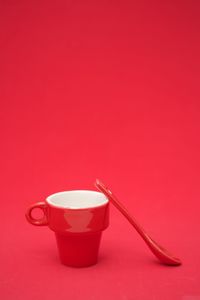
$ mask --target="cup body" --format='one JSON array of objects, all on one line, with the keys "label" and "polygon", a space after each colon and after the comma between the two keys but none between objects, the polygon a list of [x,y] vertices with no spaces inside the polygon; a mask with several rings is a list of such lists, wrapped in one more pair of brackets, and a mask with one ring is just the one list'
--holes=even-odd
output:
[{"label": "cup body", "polygon": [[[86,267],[97,263],[98,258],[98,254],[102,233],[109,225],[109,202],[105,195],[95,191],[78,190],[76,191],[70,191],[62,192],[51,195],[43,202],[39,202],[31,206],[28,210],[26,215],[27,219],[31,224],[39,226],[46,225],[55,232],[59,255],[62,263],[69,266],[78,267]],[[44,217],[40,220],[33,219],[32,212],[33,208],[41,208],[44,213]]]},{"label": "cup body", "polygon": [[95,232],[87,234],[80,234],[76,235],[74,234],[70,234],[64,235],[57,232],[55,233],[57,244],[60,259],[61,263],[68,266],[75,267],[87,267],[96,264],[98,260],[98,255],[101,238],[102,233],[100,230],[99,232]]}]

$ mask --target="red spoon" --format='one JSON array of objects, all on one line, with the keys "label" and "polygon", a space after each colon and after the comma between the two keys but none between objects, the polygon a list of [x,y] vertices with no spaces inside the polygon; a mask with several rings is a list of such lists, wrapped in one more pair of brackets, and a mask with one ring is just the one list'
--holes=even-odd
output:
[{"label": "red spoon", "polygon": [[126,208],[122,205],[113,193],[101,182],[97,179],[95,183],[95,186],[103,193],[107,196],[107,197],[114,205],[127,219],[140,235],[146,243],[155,256],[163,263],[168,265],[175,266],[181,265],[182,263],[180,259],[175,257],[171,254],[165,249],[152,239],[138,223],[129,213]]}]

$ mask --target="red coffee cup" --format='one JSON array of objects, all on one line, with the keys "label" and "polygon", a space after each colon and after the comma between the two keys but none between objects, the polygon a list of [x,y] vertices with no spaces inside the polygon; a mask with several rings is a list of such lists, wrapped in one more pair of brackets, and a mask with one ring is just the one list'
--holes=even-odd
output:
[{"label": "red coffee cup", "polygon": [[[109,202],[105,195],[99,192],[86,190],[75,190],[73,191],[66,191],[53,194],[46,198],[45,202],[38,202],[34,204],[27,210],[26,217],[31,224],[38,226],[42,226],[46,225],[55,232],[55,233],[60,259],[63,264],[74,267],[86,267],[97,263],[98,257],[98,253],[102,232],[104,230],[109,226]],[[32,214],[32,212],[35,208],[39,208],[43,210],[44,215],[42,219],[35,219]]]}]

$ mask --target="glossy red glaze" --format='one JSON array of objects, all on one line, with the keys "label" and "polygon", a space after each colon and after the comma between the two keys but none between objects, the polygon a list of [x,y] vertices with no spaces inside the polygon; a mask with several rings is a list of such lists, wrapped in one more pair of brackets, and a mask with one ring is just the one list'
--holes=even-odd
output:
[{"label": "glossy red glaze", "polygon": [[57,232],[64,233],[85,233],[101,231],[108,227],[109,217],[109,208],[108,204],[97,207],[84,209],[63,209],[51,206],[52,205],[47,204],[47,217],[50,229]]},{"label": "glossy red glaze", "polygon": [[87,267],[96,264],[98,259],[98,255],[102,231],[98,231],[100,232],[96,232],[88,234],[71,234],[65,235],[58,233],[55,234],[56,236],[57,243],[60,259],[63,264],[74,267]]},{"label": "glossy red glaze", "polygon": [[[26,217],[31,224],[38,226],[48,225],[49,228],[55,232],[59,253],[61,262],[67,265],[77,267],[84,267],[97,263],[98,253],[102,231],[108,227],[109,223],[109,202],[102,205],[88,208],[83,208],[77,209],[57,207],[49,203],[48,198],[43,202],[38,202],[34,204],[27,210]],[[36,219],[31,215],[34,208],[40,208],[44,213],[43,219]]]}]

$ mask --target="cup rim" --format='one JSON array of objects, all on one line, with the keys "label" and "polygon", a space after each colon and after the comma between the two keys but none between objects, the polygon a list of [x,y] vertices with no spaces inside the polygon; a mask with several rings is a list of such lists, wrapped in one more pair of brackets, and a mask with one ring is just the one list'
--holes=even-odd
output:
[{"label": "cup rim", "polygon": [[[101,192],[93,190],[68,190],[66,191],[62,191],[54,193],[48,196],[47,196],[45,200],[47,204],[55,208],[59,209],[76,210],[80,210],[97,209],[101,207],[105,206],[109,203],[109,199]],[[78,192],[79,193],[86,193],[100,195],[102,196],[102,198],[100,202],[93,205],[92,204],[87,206],[81,207],[71,206],[67,206],[56,204],[52,202],[52,198],[53,198],[62,194],[74,194]]]}]

